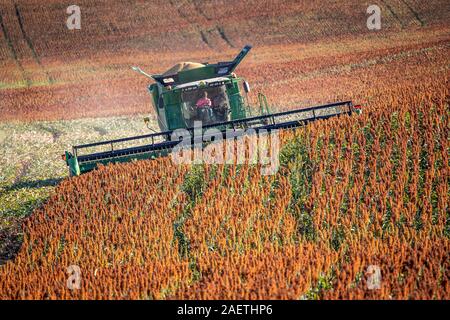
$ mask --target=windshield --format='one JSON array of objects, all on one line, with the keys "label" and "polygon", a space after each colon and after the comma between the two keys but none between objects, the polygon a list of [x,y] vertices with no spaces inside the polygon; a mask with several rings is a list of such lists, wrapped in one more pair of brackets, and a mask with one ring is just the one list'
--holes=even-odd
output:
[{"label": "windshield", "polygon": [[230,107],[225,85],[211,88],[201,88],[197,90],[182,92],[182,111],[187,127],[193,127],[195,121],[201,121],[203,125],[215,124],[213,123],[228,121],[228,116]]}]

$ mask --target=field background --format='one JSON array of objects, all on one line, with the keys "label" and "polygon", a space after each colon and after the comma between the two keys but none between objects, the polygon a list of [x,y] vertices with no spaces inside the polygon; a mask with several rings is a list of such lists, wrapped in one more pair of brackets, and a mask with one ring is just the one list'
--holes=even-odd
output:
[{"label": "field background", "polygon": [[[145,88],[148,81],[130,70],[130,65],[138,65],[152,73],[161,72],[180,61],[213,61],[229,60],[246,44],[251,43],[255,48],[239,69],[240,75],[247,77],[256,89],[262,89],[280,106],[288,108],[300,103],[325,101],[350,96],[355,99],[364,96],[354,88],[366,79],[355,80],[360,69],[407,58],[446,43],[448,36],[448,1],[424,1],[398,0],[381,2],[382,14],[382,30],[375,32],[368,30],[366,25],[368,1],[324,1],[321,5],[300,1],[197,1],[107,1],[78,1],[82,11],[82,30],[70,32],[65,25],[67,4],[63,1],[1,1],[2,30],[0,44],[1,75],[0,88],[1,109],[0,120],[53,120],[144,113],[149,112],[149,102]],[[323,85],[332,85],[334,90],[322,90]]]},{"label": "field background", "polygon": [[[448,82],[450,45],[450,12],[447,1],[385,0],[378,3],[382,10],[382,30],[370,31],[366,26],[368,1],[322,1],[316,4],[305,1],[199,1],[195,0],[165,1],[78,1],[82,14],[82,29],[71,31],[65,27],[67,2],[30,0],[25,1],[0,0],[0,264],[11,259],[18,251],[25,235],[21,227],[24,218],[53,194],[55,188],[68,174],[60,155],[72,145],[148,132],[141,120],[143,116],[153,116],[146,88],[148,80],[130,71],[130,66],[137,65],[152,73],[159,73],[180,61],[223,61],[234,57],[246,43],[255,47],[236,71],[250,82],[254,91],[263,91],[275,109],[284,110],[325,102],[350,99],[365,105],[378,105],[382,98],[393,99],[394,91],[399,97],[403,93],[423,90],[433,97],[433,90],[444,90],[438,86]],[[429,86],[416,88],[422,82]]]}]

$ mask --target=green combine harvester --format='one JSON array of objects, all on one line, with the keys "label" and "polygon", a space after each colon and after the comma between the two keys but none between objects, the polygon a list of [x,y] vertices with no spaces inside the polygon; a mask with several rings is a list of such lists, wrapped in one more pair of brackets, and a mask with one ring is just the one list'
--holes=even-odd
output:
[{"label": "green combine harvester", "polygon": [[[105,164],[156,158],[167,155],[174,147],[180,143],[180,139],[172,139],[175,129],[185,129],[193,133],[195,128],[195,123],[201,122],[203,130],[214,128],[220,130],[226,139],[225,132],[231,130],[243,133],[250,128],[257,133],[263,130],[268,133],[272,130],[294,128],[305,125],[309,122],[341,115],[361,112],[361,107],[353,105],[351,101],[346,101],[276,113],[271,112],[266,98],[262,93],[258,93],[258,106],[251,106],[248,101],[249,85],[243,78],[237,77],[234,71],[250,50],[252,46],[246,45],[234,60],[215,64],[186,62],[178,64],[163,74],[150,75],[136,67],[131,68],[154,81],[148,88],[161,132],[138,136],[75,146],[71,152],[66,151],[63,158],[68,166],[70,175],[76,176],[94,169],[100,164]],[[150,118],[144,118],[148,126]]]}]

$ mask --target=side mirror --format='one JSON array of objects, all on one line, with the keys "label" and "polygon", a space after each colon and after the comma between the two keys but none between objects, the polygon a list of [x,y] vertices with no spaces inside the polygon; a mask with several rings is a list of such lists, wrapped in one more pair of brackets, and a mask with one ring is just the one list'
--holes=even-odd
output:
[{"label": "side mirror", "polygon": [[243,84],[244,89],[246,93],[248,93],[252,90],[250,90],[250,86],[248,82],[246,81],[244,81]]}]

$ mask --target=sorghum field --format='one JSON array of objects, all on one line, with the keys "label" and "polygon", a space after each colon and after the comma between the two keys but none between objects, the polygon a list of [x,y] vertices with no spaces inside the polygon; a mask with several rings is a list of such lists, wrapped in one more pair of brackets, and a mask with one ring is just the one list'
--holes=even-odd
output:
[{"label": "sorghum field", "polygon": [[[372,32],[365,27],[369,2],[245,1],[78,1],[83,13],[82,30],[66,30],[66,4],[56,0],[2,1],[0,5],[0,262],[0,299],[450,299],[449,123],[450,15],[446,1],[382,1],[382,30]],[[249,81],[254,92],[264,91],[275,110],[287,110],[318,103],[349,99],[364,106],[363,115],[316,122],[296,130],[281,133],[280,167],[275,175],[262,176],[257,165],[177,165],[169,158],[107,166],[79,177],[69,178],[60,154],[76,144],[139,134],[148,132],[141,118],[152,114],[145,78],[133,74],[129,67],[135,64],[155,74],[180,61],[226,61],[248,42],[255,47],[236,72]],[[81,289],[72,291],[67,285],[69,266],[78,266],[81,272]],[[381,271],[380,289],[372,289],[367,284],[373,265]]]}]

